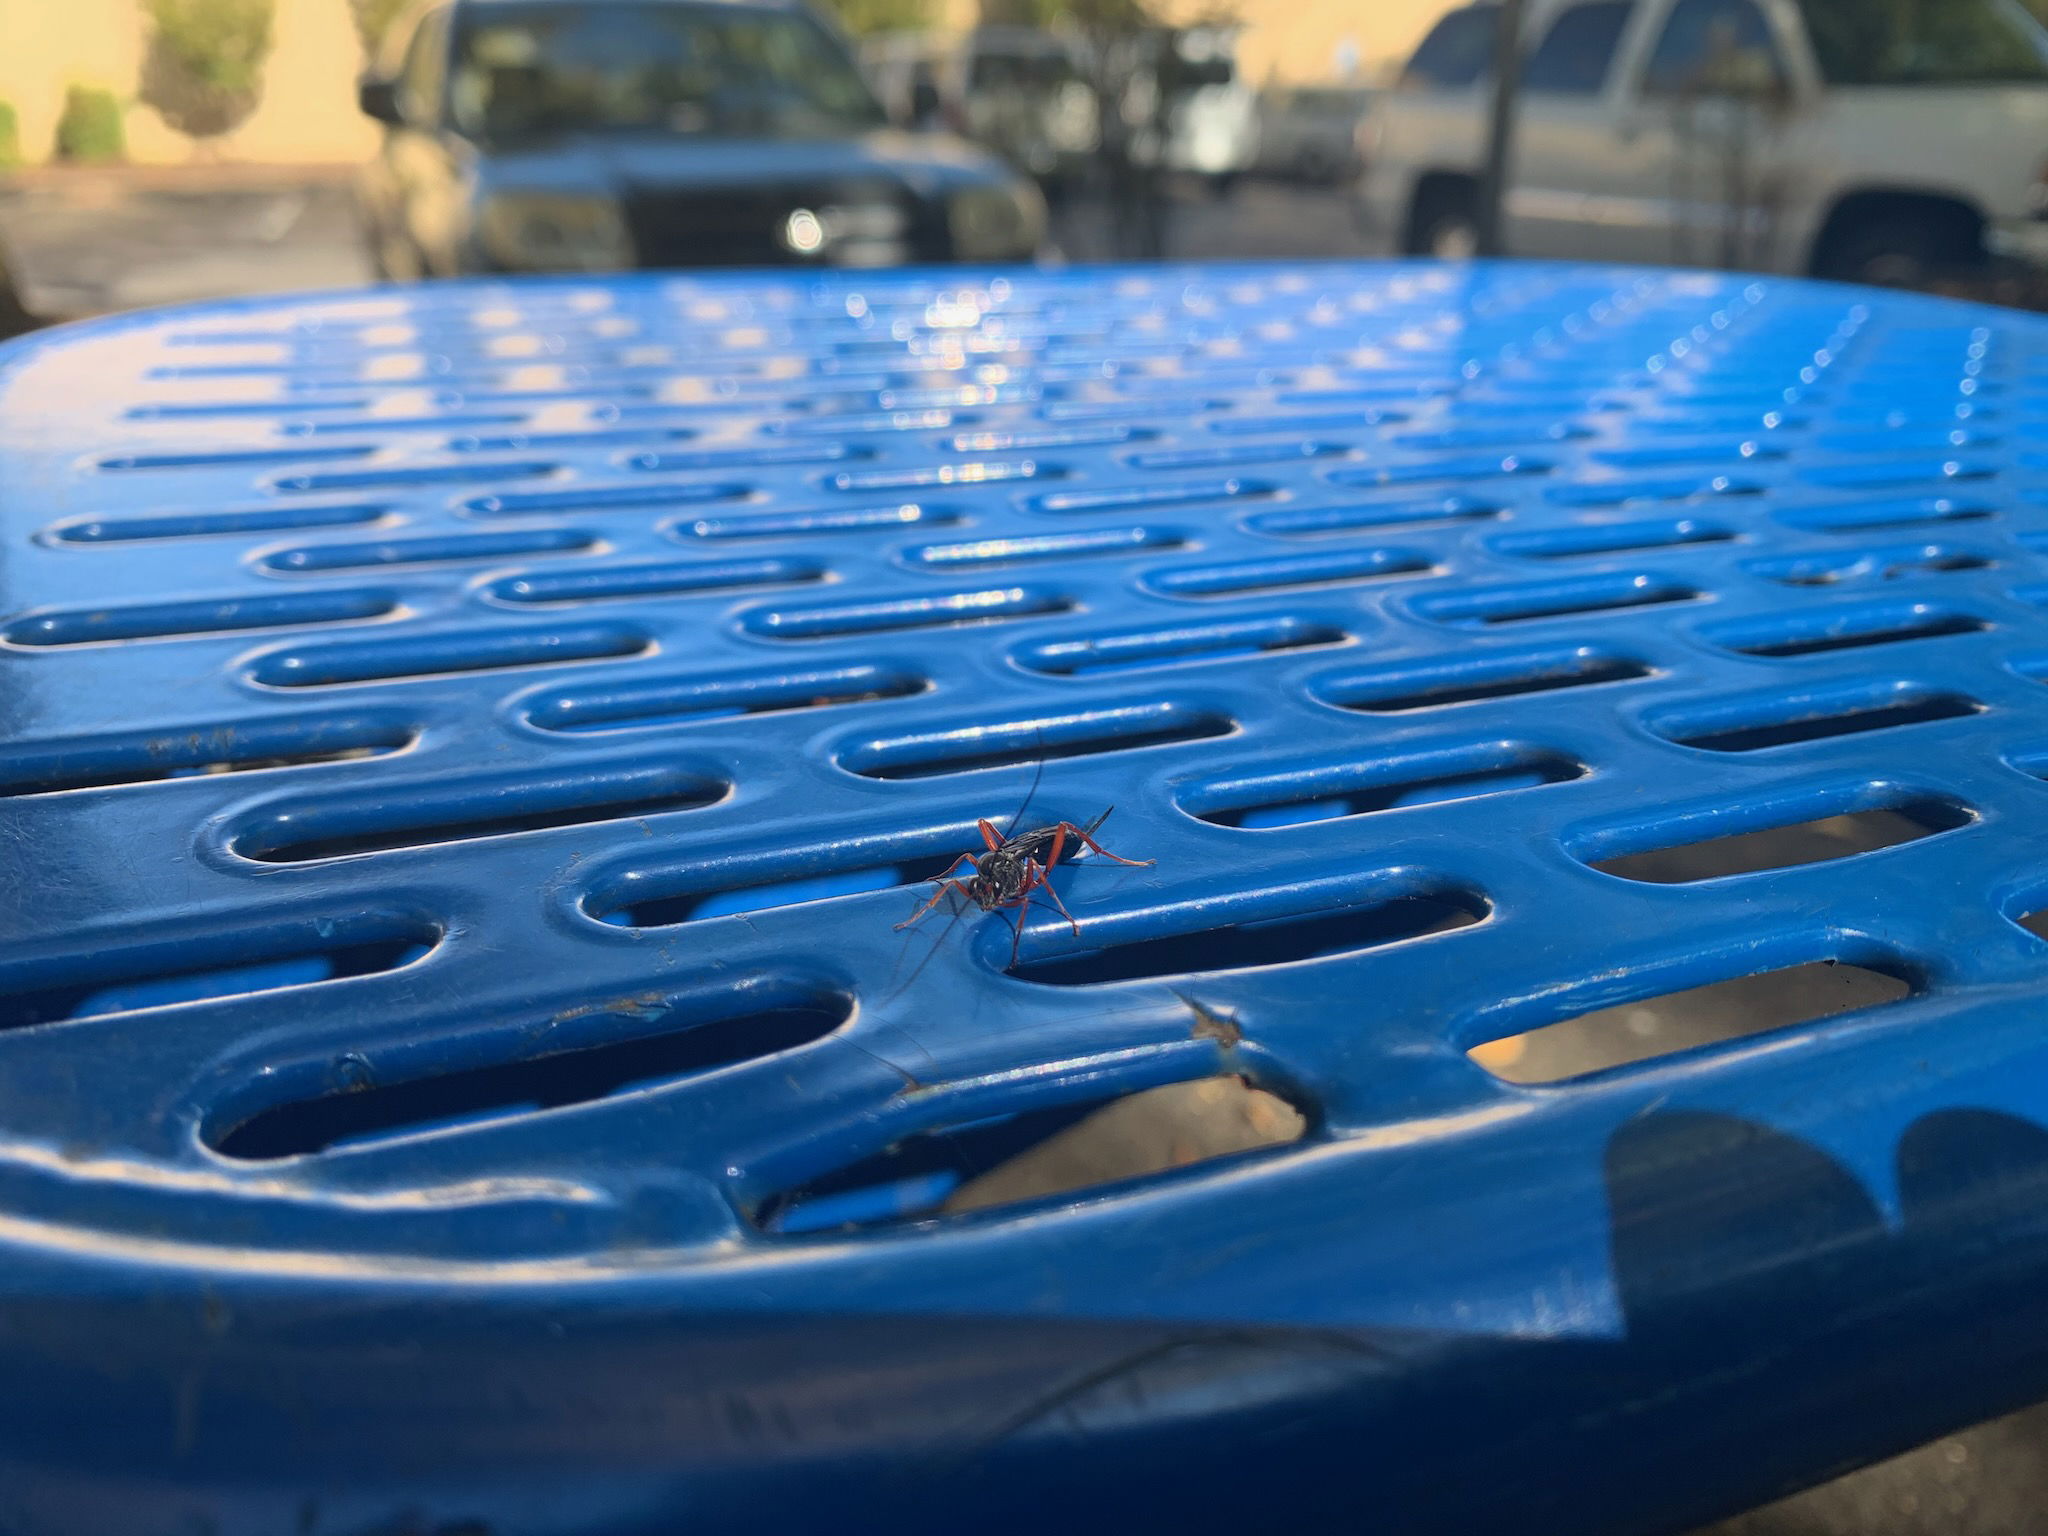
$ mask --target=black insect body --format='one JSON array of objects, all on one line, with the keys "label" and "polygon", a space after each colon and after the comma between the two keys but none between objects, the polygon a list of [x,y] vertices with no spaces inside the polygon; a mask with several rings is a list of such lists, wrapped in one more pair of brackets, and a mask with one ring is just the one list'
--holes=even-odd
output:
[{"label": "black insect body", "polygon": [[[935,879],[938,888],[897,930],[916,924],[950,892],[959,892],[982,910],[1015,909],[1011,965],[1016,964],[1023,923],[1034,892],[1042,891],[1079,937],[1080,927],[1048,880],[1049,874],[1065,855],[1070,841],[1114,862],[1135,867],[1148,867],[1155,861],[1126,859],[1103,848],[1092,836],[1114,808],[1107,808],[1084,828],[1068,820],[1005,837],[985,818],[977,823],[987,850],[980,855],[964,854]],[[966,881],[955,877],[964,864],[974,871]]]}]

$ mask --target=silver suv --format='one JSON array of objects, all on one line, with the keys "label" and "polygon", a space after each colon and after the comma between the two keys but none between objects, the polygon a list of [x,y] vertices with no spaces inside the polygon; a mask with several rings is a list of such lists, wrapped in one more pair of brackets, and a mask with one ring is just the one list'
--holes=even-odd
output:
[{"label": "silver suv", "polygon": [[[1517,143],[1505,213],[1509,249],[1518,255],[1717,265],[1905,284],[1997,254],[2048,263],[2048,201],[2042,171],[2048,152],[2048,35],[2016,0],[1947,0],[1918,6],[1853,0],[1540,0],[1531,7]],[[1411,59],[1399,89],[1380,95],[1360,123],[1360,218],[1407,252],[1456,255],[1470,250],[1497,6],[1489,0],[1447,14]]]}]

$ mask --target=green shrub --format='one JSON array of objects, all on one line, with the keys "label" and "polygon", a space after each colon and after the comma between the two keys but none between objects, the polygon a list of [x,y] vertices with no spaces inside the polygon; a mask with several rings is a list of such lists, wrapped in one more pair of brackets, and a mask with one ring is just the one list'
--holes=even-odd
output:
[{"label": "green shrub", "polygon": [[125,138],[121,104],[110,90],[73,84],[67,89],[64,107],[56,129],[56,153],[59,160],[86,165],[120,161],[125,156]]},{"label": "green shrub", "polygon": [[0,100],[0,169],[11,169],[22,165],[18,115],[15,108],[10,104]]},{"label": "green shrub", "polygon": [[159,112],[170,127],[196,138],[212,138],[230,131],[251,115],[261,98],[261,71],[273,44],[274,0],[141,0],[154,26],[142,70],[141,99]]},{"label": "green shrub", "polygon": [[930,24],[928,0],[827,0],[827,8],[847,31],[856,36],[898,30],[914,30]]}]

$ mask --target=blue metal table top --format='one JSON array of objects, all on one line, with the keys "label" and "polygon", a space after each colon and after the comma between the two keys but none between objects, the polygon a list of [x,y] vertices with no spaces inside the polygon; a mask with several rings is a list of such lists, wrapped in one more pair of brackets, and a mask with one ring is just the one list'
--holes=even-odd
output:
[{"label": "blue metal table top", "polygon": [[[2047,324],[1976,306],[1787,281],[1539,266],[1304,265],[471,284],[206,306],[58,330],[0,352],[0,1369],[0,1530],[475,1533],[1116,1528],[1653,1530],[1676,1527],[2048,1391],[2048,945],[2021,923],[2048,904]],[[1238,1077],[1292,1104],[1307,1134],[1271,1150],[975,1213],[943,1206],[956,1176],[916,1150],[1052,1124],[1142,1089]],[[1487,1046],[1589,1011],[1822,962],[1890,977],[1894,1001],[1557,1082],[1517,1082]],[[986,819],[1086,823],[1113,803],[1102,841],[1150,867],[1070,860],[1013,945],[1006,912],[895,928]],[[1674,882],[1625,872],[1654,851],[1886,810],[1917,820],[1900,847]]]}]

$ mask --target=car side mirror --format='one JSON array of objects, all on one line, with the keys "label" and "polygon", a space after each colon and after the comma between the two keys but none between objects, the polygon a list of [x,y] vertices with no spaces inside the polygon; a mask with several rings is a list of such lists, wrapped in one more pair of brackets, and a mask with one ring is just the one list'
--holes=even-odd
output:
[{"label": "car side mirror", "polygon": [[358,84],[358,102],[361,112],[372,119],[393,126],[402,125],[404,118],[398,104],[396,82],[381,77],[363,77]]}]

